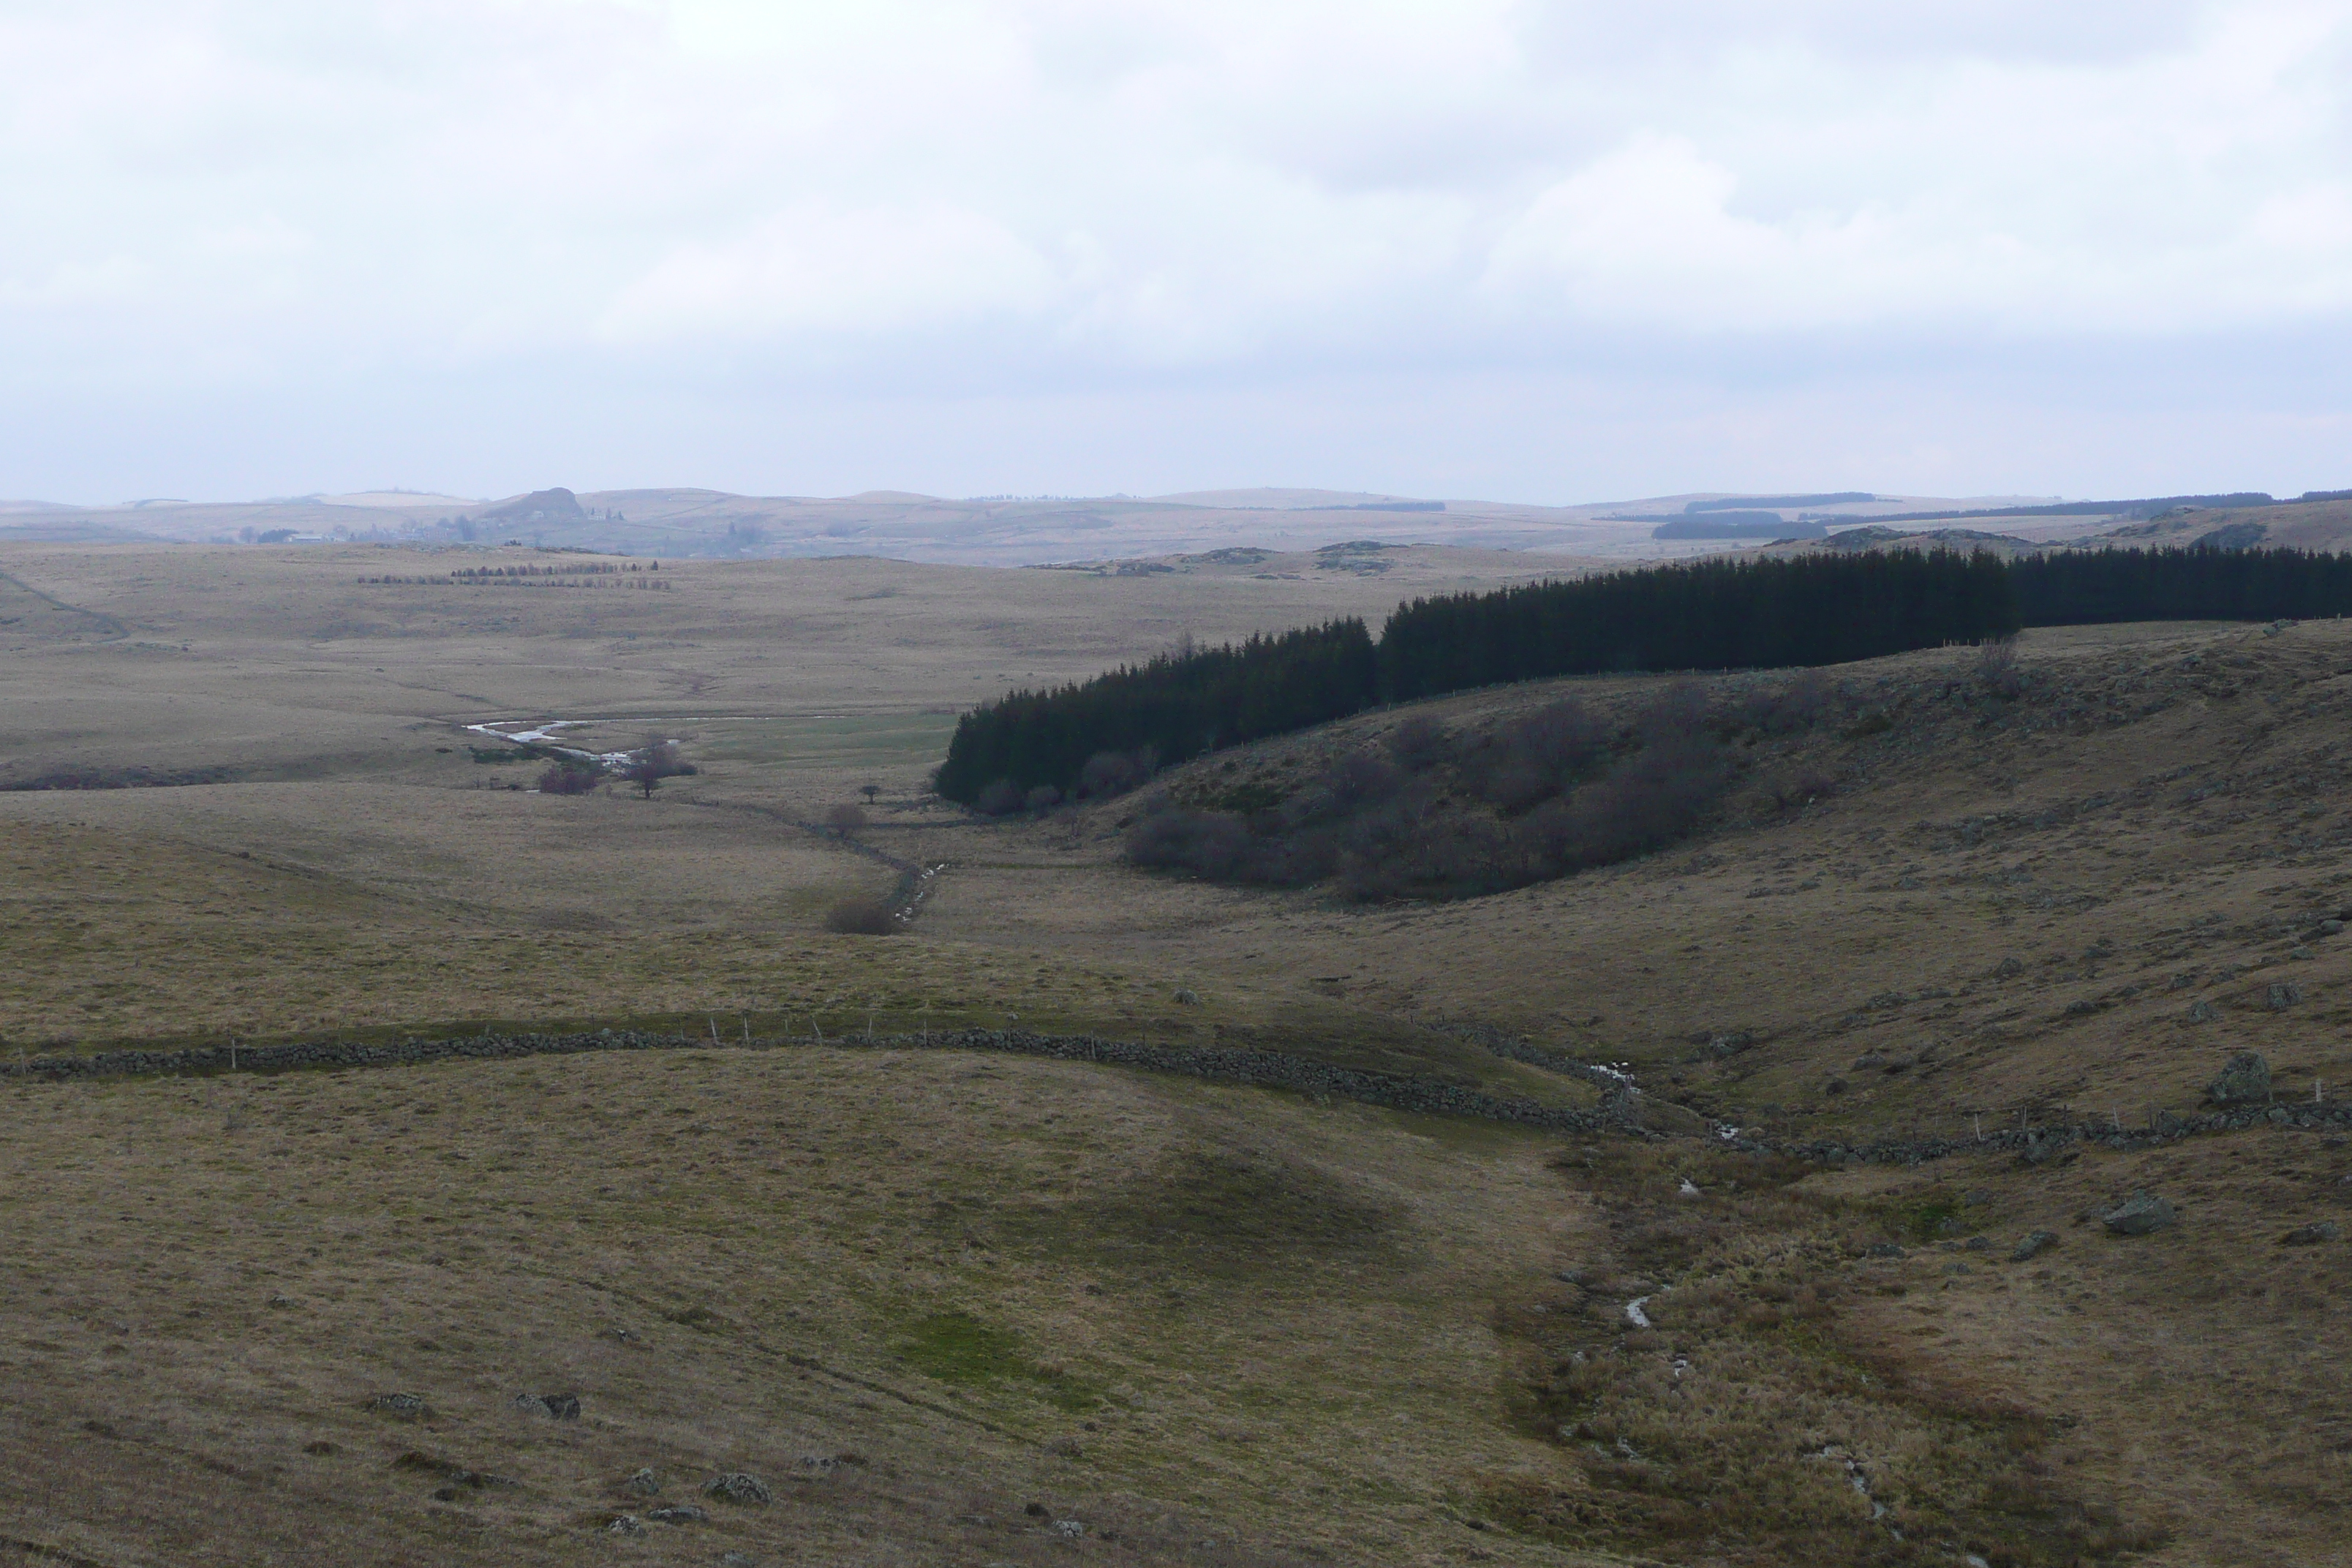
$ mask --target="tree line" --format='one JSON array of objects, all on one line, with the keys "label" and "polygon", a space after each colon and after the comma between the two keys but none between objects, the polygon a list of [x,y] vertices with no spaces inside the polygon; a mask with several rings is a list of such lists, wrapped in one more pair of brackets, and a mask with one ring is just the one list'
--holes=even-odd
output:
[{"label": "tree line", "polygon": [[992,798],[1016,806],[1039,789],[1059,796],[1107,792],[1139,781],[1136,776],[1218,748],[1308,727],[1361,710],[1378,700],[1378,659],[1362,620],[1349,618],[1210,649],[1168,654],[1089,679],[1045,691],[1019,690],[963,715],[934,784],[948,798],[973,805],[996,785]]},{"label": "tree line", "polygon": [[2194,546],[2056,553],[2019,559],[2009,568],[2023,626],[2039,626],[2154,620],[2259,620],[2317,618],[2352,613],[2352,557],[2281,548],[2229,550]]},{"label": "tree line", "polygon": [[1506,682],[1580,674],[1821,666],[2011,636],[2021,626],[2129,620],[2302,618],[2352,610],[2352,559],[2289,550],[2109,550],[2003,559],[1939,548],[1686,563],[1415,600],[1394,611],[1376,645],[1361,620],[1349,619],[1215,648],[1171,654],[1049,690],[1020,690],[971,710],[960,722],[934,782],[947,798],[1002,810],[1132,787],[1153,770],[1217,749],[1331,721],[1374,706]]}]

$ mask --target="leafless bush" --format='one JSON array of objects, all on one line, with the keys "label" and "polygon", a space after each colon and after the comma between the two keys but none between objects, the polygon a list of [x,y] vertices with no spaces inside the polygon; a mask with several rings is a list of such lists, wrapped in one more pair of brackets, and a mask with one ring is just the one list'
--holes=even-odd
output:
[{"label": "leafless bush", "polygon": [[1227,813],[1194,810],[1169,805],[1144,815],[1129,831],[1125,850],[1131,863],[1148,868],[1187,871],[1213,881],[1300,887],[1329,876],[1338,857],[1328,835],[1317,832],[1284,833],[1280,817],[1268,813],[1267,831],[1255,832],[1239,817]]},{"label": "leafless bush", "polygon": [[835,903],[825,914],[824,922],[826,929],[836,933],[880,936],[895,935],[899,928],[888,907],[879,900],[863,897],[845,899]]},{"label": "leafless bush", "polygon": [[560,760],[550,763],[540,775],[536,786],[541,795],[577,795],[592,793],[602,781],[602,773],[594,764],[576,760]]},{"label": "leafless bush", "polygon": [[645,797],[649,799],[661,779],[694,773],[695,769],[683,762],[676,742],[649,734],[641,747],[632,753],[620,771],[622,777],[641,788]]},{"label": "leafless bush", "polygon": [[845,836],[868,826],[868,819],[866,812],[856,805],[835,805],[827,810],[824,820],[827,826],[835,832]]},{"label": "leafless bush", "polygon": [[1835,692],[1830,681],[1818,671],[1804,670],[1783,687],[1752,689],[1735,704],[1729,716],[1733,729],[1752,730],[1768,736],[1796,734],[1808,731],[1827,718],[1835,705]]},{"label": "leafless bush", "polygon": [[1814,800],[1833,793],[1838,782],[1833,774],[1816,767],[1800,766],[1772,774],[1761,782],[1761,791],[1778,810],[1788,811],[1799,809]]},{"label": "leafless bush", "polygon": [[1081,797],[1099,799],[1122,795],[1148,782],[1158,766],[1155,748],[1146,747],[1132,752],[1097,752],[1081,768],[1077,793]]},{"label": "leafless bush", "polygon": [[1612,737],[1610,727],[1574,699],[1566,699],[1496,728],[1470,763],[1472,787],[1507,814],[1523,813],[1554,796],[1606,759]]},{"label": "leafless bush", "polygon": [[974,802],[974,809],[984,816],[996,816],[1010,815],[1021,809],[1025,796],[1024,790],[1010,779],[1001,779],[983,787]]},{"label": "leafless bush", "polygon": [[1389,749],[1395,762],[1410,773],[1423,773],[1453,759],[1454,750],[1454,737],[1441,722],[1430,715],[1415,715],[1401,722],[1390,738]]},{"label": "leafless bush", "polygon": [[2023,679],[2018,664],[2017,644],[2014,636],[1989,639],[1979,644],[1976,662],[1976,679],[1988,691],[2003,699],[2014,699],[2023,690]]}]

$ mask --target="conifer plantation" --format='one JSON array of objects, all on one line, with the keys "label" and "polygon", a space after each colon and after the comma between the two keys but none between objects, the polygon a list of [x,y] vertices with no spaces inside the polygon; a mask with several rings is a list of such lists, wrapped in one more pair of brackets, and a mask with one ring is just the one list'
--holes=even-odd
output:
[{"label": "conifer plantation", "polygon": [[1681,563],[1412,601],[1391,614],[1377,646],[1354,618],[1200,652],[1169,655],[1051,691],[1017,691],[964,715],[935,782],[945,797],[1000,810],[1129,787],[1152,771],[1215,749],[1312,726],[1371,707],[1511,681],[1586,674],[1816,667],[2011,636],[2022,626],[2177,619],[2278,619],[2340,615],[2352,607],[2352,558],[2284,549],[2223,550],[2204,548],[2051,552],[2007,563],[1988,552],[1895,550]]}]

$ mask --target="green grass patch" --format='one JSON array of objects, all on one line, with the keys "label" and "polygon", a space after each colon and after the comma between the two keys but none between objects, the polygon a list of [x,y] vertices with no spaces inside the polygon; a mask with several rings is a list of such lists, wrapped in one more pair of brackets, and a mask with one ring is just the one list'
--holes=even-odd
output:
[{"label": "green grass patch", "polygon": [[1955,1233],[1963,1205],[1958,1195],[1935,1195],[1910,1200],[1896,1205],[1892,1211],[1892,1223],[1902,1236],[1916,1244],[1924,1244]]},{"label": "green grass patch", "polygon": [[894,1348],[898,1356],[917,1370],[940,1382],[968,1386],[999,1383],[1024,1383],[1048,1403],[1072,1412],[1095,1408],[1102,1400],[1098,1390],[1056,1365],[1035,1363],[1029,1358],[1020,1336],[960,1310],[947,1310],[918,1319]]}]

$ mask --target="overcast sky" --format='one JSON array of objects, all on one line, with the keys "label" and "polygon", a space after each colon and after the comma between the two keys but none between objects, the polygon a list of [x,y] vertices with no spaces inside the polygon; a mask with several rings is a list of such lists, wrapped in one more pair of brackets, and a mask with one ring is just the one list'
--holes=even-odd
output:
[{"label": "overcast sky", "polygon": [[1556,503],[1719,488],[2119,495],[2352,484],[2352,0],[2202,5],[2164,0],[1647,0],[1643,5],[1171,0],[811,4],[622,0],[0,0],[0,495],[91,501],[406,487],[475,495],[676,483],[764,492],[1100,493],[1276,483]]}]

